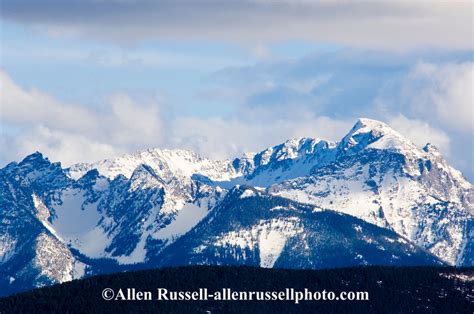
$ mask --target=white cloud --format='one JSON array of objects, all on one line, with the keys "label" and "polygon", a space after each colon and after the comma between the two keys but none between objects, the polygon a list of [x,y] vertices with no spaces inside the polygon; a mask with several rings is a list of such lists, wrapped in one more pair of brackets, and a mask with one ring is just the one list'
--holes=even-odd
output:
[{"label": "white cloud", "polygon": [[118,148],[109,144],[96,141],[92,138],[75,133],[66,132],[59,130],[52,130],[44,126],[36,126],[11,141],[16,156],[11,156],[15,159],[21,158],[35,151],[39,151],[54,161],[59,161],[66,166],[79,162],[91,162],[111,157],[124,152]]},{"label": "white cloud", "polygon": [[222,118],[214,118],[204,119],[187,117],[178,119],[174,121],[172,145],[189,149],[199,152],[203,155],[218,159],[236,157],[245,152],[256,152],[295,137],[317,137],[328,140],[338,141],[351,127],[355,120],[338,120],[323,116],[319,117],[308,115],[304,119],[294,120],[284,118],[267,120],[263,119],[259,121],[235,118],[226,119]]},{"label": "white cloud", "polygon": [[20,159],[35,151],[40,151],[53,160],[61,161],[65,166],[78,162],[84,162],[113,157],[119,154],[152,147],[175,147],[192,149],[212,158],[230,158],[238,156],[247,151],[257,151],[295,137],[319,137],[325,139],[337,140],[351,127],[353,120],[341,120],[295,112],[290,120],[291,114],[274,115],[272,108],[262,108],[256,112],[245,113],[241,111],[232,116],[219,118],[175,117],[169,112],[165,112],[165,116],[172,117],[166,122],[162,117],[163,108],[153,101],[138,102],[125,94],[117,94],[110,97],[107,106],[95,108],[76,105],[64,104],[44,93],[34,89],[28,90],[16,85],[5,72],[1,72],[2,84],[2,92],[0,99],[2,103],[0,121],[5,125],[12,125],[15,131],[3,132],[1,137],[2,145],[10,147],[9,151],[2,151],[1,159],[5,162]]},{"label": "white cloud", "polygon": [[[162,142],[162,122],[158,104],[154,103],[142,104],[139,105],[127,95],[123,94],[116,94],[111,97],[109,101],[111,105],[113,114],[109,119],[103,118],[108,124],[108,131],[113,142],[120,145],[134,146],[139,147],[145,145],[156,145]],[[136,142],[139,138],[139,143]]]},{"label": "white cloud", "polygon": [[2,140],[10,149],[4,151],[1,157],[5,161],[21,158],[30,153],[38,150],[48,155],[54,160],[59,160],[66,164],[83,161],[89,161],[111,157],[119,153],[161,145],[163,137],[162,132],[163,121],[161,117],[160,106],[152,100],[137,102],[126,95],[118,94],[111,96],[107,104],[99,108],[86,106],[78,104],[65,104],[50,96],[35,89],[25,89],[17,85],[4,71],[0,71],[0,82],[1,90],[0,99],[1,105],[0,110],[1,134]]},{"label": "white cloud", "polygon": [[0,118],[5,121],[27,125],[39,121],[44,121],[51,127],[59,128],[69,130],[83,131],[93,129],[98,122],[95,115],[79,106],[62,104],[50,96],[35,89],[26,90],[19,86],[8,76],[6,72],[0,70],[1,101]]},{"label": "white cloud", "polygon": [[444,132],[431,126],[427,123],[416,119],[410,119],[400,114],[399,115],[388,120],[388,124],[395,130],[396,130],[409,139],[418,146],[422,147],[429,143],[433,144],[439,148],[443,155],[448,156],[450,155],[450,137]]},{"label": "white cloud", "polygon": [[432,121],[436,119],[442,125],[448,128],[468,133],[472,133],[474,129],[474,62],[465,62],[463,63],[447,63],[443,64],[421,63],[414,67],[407,76],[402,87],[402,100],[408,105],[408,109],[415,115],[428,119]]}]

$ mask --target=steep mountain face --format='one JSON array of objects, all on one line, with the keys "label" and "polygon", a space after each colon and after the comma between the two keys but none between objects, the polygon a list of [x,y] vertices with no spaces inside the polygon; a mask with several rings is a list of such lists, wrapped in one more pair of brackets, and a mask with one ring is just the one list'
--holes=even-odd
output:
[{"label": "steep mountain face", "polygon": [[472,265],[472,254],[465,254],[465,248],[473,232],[472,225],[474,192],[471,184],[464,180],[458,172],[449,166],[432,144],[420,149],[380,122],[369,120],[360,120],[351,131],[336,147],[336,160],[324,167],[315,167],[310,176],[287,181],[268,188],[271,193],[327,209],[340,211],[394,231],[408,238],[450,264],[465,265]]},{"label": "steep mountain face", "polygon": [[378,227],[348,215],[330,211],[323,211],[312,206],[305,205],[280,197],[276,197],[248,187],[238,187],[231,190],[219,205],[191,231],[166,248],[159,258],[158,263],[162,265],[199,265],[203,264],[230,265],[242,264],[251,266],[289,268],[322,268],[361,265],[425,265],[442,264],[439,260],[390,230]]},{"label": "steep mountain face", "polygon": [[204,158],[190,151],[153,149],[91,164],[78,164],[65,169],[58,163],[52,163],[39,153],[32,154],[19,163],[11,163],[0,171],[0,290],[11,291],[65,281],[114,269],[130,269],[136,264],[152,266],[201,263],[259,265],[263,267],[299,267],[310,268],[373,264],[437,264],[439,260],[452,265],[474,265],[473,230],[473,211],[474,189],[459,173],[448,165],[436,148],[429,144],[421,150],[383,123],[361,118],[348,134],[338,143],[309,138],[293,139],[258,153],[246,154],[234,160],[215,161]]},{"label": "steep mountain face", "polygon": [[225,186],[233,186],[237,184],[244,184],[261,187],[266,187],[286,180],[309,175],[311,171],[314,167],[322,166],[334,160],[334,153],[335,143],[318,139],[304,138],[292,139],[282,144],[267,149],[257,154],[247,154],[240,158],[233,160],[232,164],[239,175],[228,182],[215,182],[215,184],[222,184]]},{"label": "steep mountain face", "polygon": [[43,190],[43,187],[64,186],[68,178],[60,176],[61,170],[59,164],[52,164],[42,158],[41,154],[33,154],[18,164],[11,164],[0,171],[1,192],[0,207],[0,289],[5,291],[36,286],[42,286],[83,277],[85,265],[76,259],[63,241],[59,240],[49,222],[50,212],[38,197],[36,193],[47,195],[50,190]]}]

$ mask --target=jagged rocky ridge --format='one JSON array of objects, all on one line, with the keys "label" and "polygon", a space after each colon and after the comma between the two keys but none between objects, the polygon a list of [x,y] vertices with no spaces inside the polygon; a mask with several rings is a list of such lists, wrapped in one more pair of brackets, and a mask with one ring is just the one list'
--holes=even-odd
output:
[{"label": "jagged rocky ridge", "polygon": [[51,163],[39,153],[32,154],[19,163],[12,162],[0,171],[0,290],[10,292],[69,280],[106,271],[128,269],[140,265],[156,266],[184,264],[240,264],[276,267],[317,268],[365,264],[407,265],[444,263],[452,265],[473,265],[473,187],[460,173],[449,166],[434,146],[428,145],[421,149],[381,122],[362,118],[339,143],[309,138],[293,139],[255,154],[247,154],[234,160],[212,161],[189,151],[153,149],[91,164],[78,164],[65,169],[58,163]]}]

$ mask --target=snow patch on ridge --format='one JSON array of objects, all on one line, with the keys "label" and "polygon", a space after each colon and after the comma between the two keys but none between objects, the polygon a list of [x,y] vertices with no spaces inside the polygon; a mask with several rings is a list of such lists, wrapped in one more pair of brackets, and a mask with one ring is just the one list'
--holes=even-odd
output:
[{"label": "snow patch on ridge", "polygon": [[156,239],[163,239],[172,240],[186,233],[190,230],[196,225],[207,215],[208,211],[207,207],[203,206],[203,207],[198,206],[192,203],[185,203],[183,207],[178,211],[172,222],[154,234],[153,237]]},{"label": "snow patch on ridge", "polygon": [[8,234],[0,234],[0,265],[6,262],[14,255],[16,246],[17,244],[17,240],[12,237]]},{"label": "snow patch on ridge", "polygon": [[59,240],[63,242],[65,241],[59,236],[54,228],[50,223],[49,220],[50,216],[50,212],[48,208],[44,205],[43,201],[35,194],[33,194],[32,197],[35,208],[37,210],[36,215],[38,219],[48,231],[49,231]]},{"label": "snow patch on ridge", "polygon": [[234,171],[230,160],[218,161],[212,160],[202,157],[196,153],[191,151],[176,149],[177,150],[161,149],[150,149],[132,154],[128,154],[114,159],[104,160],[90,164],[78,164],[70,167],[68,172],[70,177],[76,179],[81,177],[88,171],[92,169],[97,169],[100,174],[112,180],[119,175],[124,175],[129,180],[136,168],[143,164],[150,166],[157,174],[167,172],[179,177],[191,178],[193,174],[199,174],[204,175],[213,180],[222,181],[227,181],[240,175]]},{"label": "snow patch on ridge", "polygon": [[52,223],[52,226],[61,237],[65,241],[73,246],[89,257],[98,258],[105,257],[105,248],[113,241],[105,233],[99,223],[103,216],[97,211],[97,203],[91,204],[85,204],[85,191],[73,189],[67,189],[62,192],[62,203],[53,206],[55,213],[55,218]]},{"label": "snow patch on ridge", "polygon": [[242,199],[256,196],[256,194],[253,190],[249,189],[245,190],[240,196],[240,199]]},{"label": "snow patch on ridge", "polygon": [[262,220],[256,225],[249,229],[242,229],[228,232],[219,236],[215,243],[216,246],[225,247],[238,247],[242,249],[247,249],[254,250],[256,245],[260,251],[259,258],[261,267],[272,268],[282,252],[288,239],[293,237],[304,231],[299,223],[299,218],[293,217],[284,219],[280,219]]},{"label": "snow patch on ridge", "polygon": [[261,232],[259,239],[260,265],[260,267],[268,268],[272,268],[278,258],[283,250],[286,242],[286,238],[284,234],[278,231],[274,230],[268,230],[268,232]]}]

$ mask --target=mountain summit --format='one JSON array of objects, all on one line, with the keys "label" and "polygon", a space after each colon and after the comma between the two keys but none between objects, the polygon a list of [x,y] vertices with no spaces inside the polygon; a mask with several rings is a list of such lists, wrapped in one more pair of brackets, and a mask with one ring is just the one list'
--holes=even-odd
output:
[{"label": "mountain summit", "polygon": [[60,163],[52,163],[39,153],[32,154],[19,163],[12,162],[0,171],[0,290],[5,294],[100,273],[146,267],[189,264],[250,265],[263,267],[322,268],[372,264],[377,265],[429,265],[440,264],[472,266],[474,262],[473,235],[474,187],[445,161],[439,151],[430,144],[421,149],[382,122],[361,118],[338,143],[312,138],[293,139],[257,153],[246,154],[232,160],[214,161],[185,150],[153,149],[93,163],[84,163],[62,168]]},{"label": "mountain summit", "polygon": [[390,149],[402,151],[416,150],[415,145],[384,123],[379,121],[365,118],[360,118],[347,135],[343,138],[339,144],[339,149],[346,152],[355,153],[367,148]]}]

